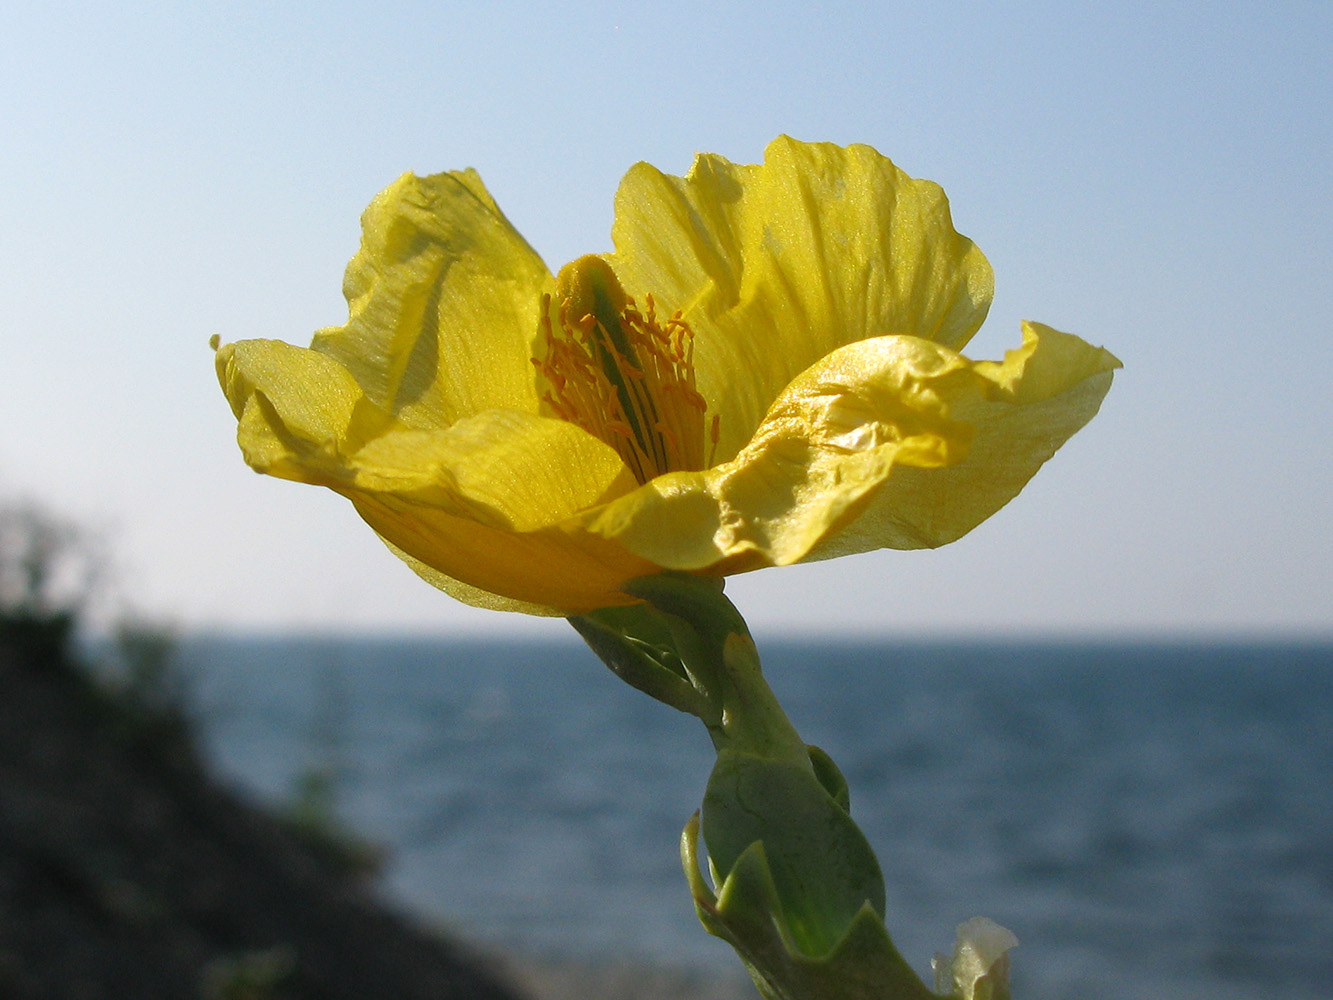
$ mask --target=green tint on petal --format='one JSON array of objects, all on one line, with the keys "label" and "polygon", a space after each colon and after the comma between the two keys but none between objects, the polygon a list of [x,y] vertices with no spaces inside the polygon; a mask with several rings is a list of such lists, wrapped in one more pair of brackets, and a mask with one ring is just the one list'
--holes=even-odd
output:
[{"label": "green tint on petal", "polygon": [[506,611],[545,617],[566,617],[568,612],[557,607],[526,602],[505,597],[483,590],[444,574],[408,554],[381,536],[386,547],[427,583],[464,604],[489,610]]},{"label": "green tint on petal", "polygon": [[700,390],[721,418],[720,459],[734,456],[751,437],[773,399],[799,373],[836,348],[861,339],[890,334],[912,335],[959,350],[982,324],[993,292],[993,274],[981,251],[953,229],[947,200],[938,185],[909,177],[870,147],[800,143],[782,136],[768,147],[763,166],[740,166],[714,155],[699,155],[687,178],[670,177],[644,163],[629,170],[617,195],[612,264],[627,290],[640,301],[650,292],[663,310],[681,309],[696,332],[695,360]]},{"label": "green tint on petal", "polygon": [[461,418],[493,407],[537,412],[538,404],[531,353],[542,293],[550,290],[552,278],[540,258],[502,215],[474,170],[423,177],[405,175],[375,198],[364,214],[362,247],[347,268],[343,288],[350,307],[348,325],[317,332],[312,347],[339,361],[353,376],[372,402],[410,426],[421,428],[446,426]]}]

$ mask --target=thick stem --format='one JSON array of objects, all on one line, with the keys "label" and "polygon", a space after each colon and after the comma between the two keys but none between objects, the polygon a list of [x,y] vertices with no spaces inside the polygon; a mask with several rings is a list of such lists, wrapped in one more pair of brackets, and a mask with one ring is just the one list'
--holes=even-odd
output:
[{"label": "thick stem", "polygon": [[[826,753],[804,744],[763,676],[757,652],[744,621],[714,581],[681,574],[664,574],[632,581],[625,589],[644,604],[608,610],[573,620],[573,624],[615,672],[637,688],[704,721],[717,752],[699,823],[688,826],[681,850],[697,911],[707,930],[734,945],[764,996],[778,1000],[926,1000],[933,996],[897,952],[883,926],[885,895],[880,868],[866,839],[849,815],[846,782]],[[700,829],[718,886],[714,895],[698,871],[694,840]]]}]

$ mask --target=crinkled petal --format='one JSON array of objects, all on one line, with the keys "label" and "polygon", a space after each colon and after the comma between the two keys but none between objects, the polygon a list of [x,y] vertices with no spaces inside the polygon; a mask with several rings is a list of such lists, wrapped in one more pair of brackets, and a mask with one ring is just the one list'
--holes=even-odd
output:
[{"label": "crinkled petal", "polygon": [[943,544],[968,531],[1014,496],[1056,448],[1094,414],[1118,363],[1111,355],[1049,328],[1027,324],[1024,345],[1000,363],[974,363],[940,344],[912,337],[876,337],[839,348],[801,374],[779,396],[750,443],[732,461],[701,473],[672,473],[590,514],[588,528],[667,568],[724,574],[885,547],[914,548]]},{"label": "crinkled petal", "polygon": [[1109,352],[1042,324],[1024,322],[1022,347],[1007,352],[1003,362],[980,362],[975,365],[982,391],[963,394],[951,401],[950,416],[975,428],[974,438],[963,461],[937,469],[902,467],[874,493],[861,511],[840,532],[830,535],[806,558],[819,560],[886,547],[905,549],[942,546],[963,536],[1014,498],[1050,456],[1096,415],[1121,363]]},{"label": "crinkled petal", "polygon": [[613,449],[572,424],[514,410],[490,410],[431,431],[408,427],[365,399],[352,376],[322,353],[271,341],[248,341],[223,347],[218,354],[219,377],[241,422],[238,437],[248,463],[260,472],[329,487],[348,497],[367,522],[424,577],[468,603],[566,615],[628,600],[616,594],[622,582],[657,569],[622,547],[570,525],[577,514],[623,495],[638,485]]},{"label": "crinkled petal", "polygon": [[317,332],[312,346],[345,366],[372,402],[410,426],[426,428],[445,425],[492,407],[537,412],[538,404],[531,350],[542,295],[554,282],[543,262],[501,213],[474,170],[422,177],[406,174],[375,198],[362,217],[362,246],[347,268],[343,288],[350,307],[348,325]]},{"label": "crinkled petal", "polygon": [[777,394],[812,363],[844,344],[881,335],[911,335],[959,350],[982,324],[992,297],[994,275],[976,245],[953,229],[948,203],[938,184],[911,178],[870,147],[801,143],[783,136],[768,146],[763,166],[740,166],[714,155],[699,155],[686,178],[671,177],[642,162],[628,172],[617,195],[612,264],[629,293],[641,301],[650,292],[664,310],[680,309],[696,331],[695,360],[700,390],[721,418],[720,458],[734,456],[749,440]]}]

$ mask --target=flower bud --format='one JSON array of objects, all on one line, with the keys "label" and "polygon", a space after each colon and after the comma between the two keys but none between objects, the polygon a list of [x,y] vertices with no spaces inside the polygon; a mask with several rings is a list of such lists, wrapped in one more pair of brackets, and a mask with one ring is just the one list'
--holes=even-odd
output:
[{"label": "flower bud", "polygon": [[964,1000],[1006,1000],[1010,997],[1009,984],[1009,951],[1018,945],[1018,939],[1012,932],[985,917],[976,917],[958,925],[956,942],[951,958],[937,953],[932,963],[935,974],[937,992]]}]

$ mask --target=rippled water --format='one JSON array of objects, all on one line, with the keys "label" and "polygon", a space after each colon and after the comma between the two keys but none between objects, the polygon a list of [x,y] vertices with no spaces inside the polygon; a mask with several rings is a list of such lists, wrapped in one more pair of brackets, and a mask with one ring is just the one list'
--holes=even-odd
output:
[{"label": "rippled water", "polygon": [[[831,752],[851,783],[853,812],[879,853],[888,885],[888,925],[904,954],[925,974],[931,953],[950,946],[954,924],[980,913],[1019,934],[1013,982],[1023,1000],[1203,1000],[1279,996],[1287,1000],[1328,1000],[1333,971],[1333,645],[882,644],[827,646],[773,644],[763,648],[766,671],[803,736]],[[698,804],[712,758],[702,726],[622,685],[575,640],[562,644],[196,639],[182,646],[182,662],[194,684],[209,750],[222,770],[267,802],[290,802],[301,775],[333,774],[340,818],[391,851],[385,891],[421,915],[501,945],[584,958],[631,956],[733,969],[734,957],[697,927],[675,853],[680,828]]]}]

